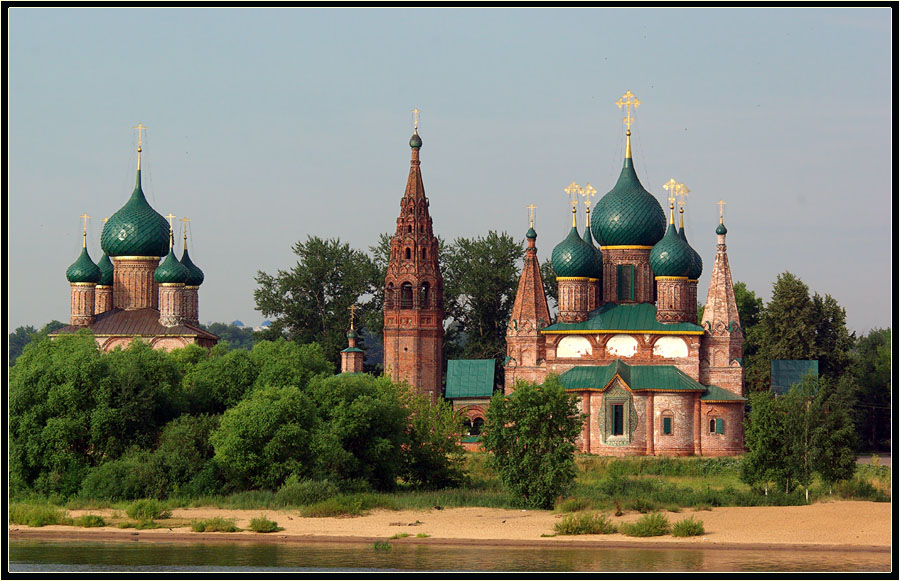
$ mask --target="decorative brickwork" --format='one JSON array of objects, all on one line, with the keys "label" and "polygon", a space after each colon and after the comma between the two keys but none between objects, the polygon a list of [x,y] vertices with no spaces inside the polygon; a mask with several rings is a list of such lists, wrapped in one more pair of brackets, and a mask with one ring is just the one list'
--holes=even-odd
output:
[{"label": "decorative brickwork", "polygon": [[422,393],[429,394],[434,402],[442,392],[443,300],[443,282],[438,261],[438,242],[433,233],[432,222],[428,210],[429,205],[420,171],[419,150],[412,142],[411,166],[405,192],[401,201],[395,234],[391,240],[389,261],[385,283],[384,332],[384,370],[395,381],[407,381]]},{"label": "decorative brickwork", "polygon": [[182,299],[183,319],[186,324],[195,326],[199,326],[199,286],[189,285],[185,285],[182,292]]},{"label": "decorative brickwork", "polygon": [[114,308],[113,291],[114,286],[108,285],[97,285],[95,289],[95,314],[99,314],[105,312]]},{"label": "decorative brickwork", "polygon": [[184,322],[183,315],[182,302],[184,283],[159,283],[159,311],[160,315],[159,320],[160,324],[166,327],[172,327],[180,325]]},{"label": "decorative brickwork", "polygon": [[363,373],[364,352],[357,347],[357,340],[355,332],[351,331],[348,335],[348,348],[341,352],[341,373]]},{"label": "decorative brickwork", "polygon": [[694,323],[696,319],[696,302],[691,303],[691,292],[688,280],[683,277],[656,277],[657,295],[656,305],[657,309],[657,320],[662,323],[676,323],[687,322]]},{"label": "decorative brickwork", "polygon": [[581,322],[587,320],[588,314],[592,308],[596,308],[596,290],[599,283],[598,279],[584,278],[558,277],[558,321],[568,323]]},{"label": "decorative brickwork", "polygon": [[70,325],[78,327],[90,326],[94,322],[95,306],[95,284],[91,283],[70,283],[71,291],[71,308]]},{"label": "decorative brickwork", "polygon": [[160,257],[113,257],[114,273],[114,307],[129,310],[145,308],[158,308],[158,285],[154,279],[154,272],[159,265]]},{"label": "decorative brickwork", "polygon": [[[649,259],[651,247],[621,247],[607,246],[601,248],[603,260],[602,277],[602,295],[605,301],[619,303],[645,302],[650,303],[654,302],[654,284]],[[627,268],[623,269],[619,266],[631,266],[634,270]]]}]

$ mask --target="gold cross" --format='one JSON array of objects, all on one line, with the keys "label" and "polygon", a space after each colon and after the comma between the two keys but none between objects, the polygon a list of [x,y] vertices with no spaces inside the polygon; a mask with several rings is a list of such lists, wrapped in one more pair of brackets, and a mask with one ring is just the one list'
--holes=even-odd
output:
[{"label": "gold cross", "polygon": [[183,237],[186,242],[187,236],[187,223],[191,220],[185,217],[180,220],[183,222]]},{"label": "gold cross", "polygon": [[588,213],[590,210],[590,198],[596,194],[597,190],[588,182],[579,192],[585,199],[584,200]]},{"label": "gold cross", "polygon": [[170,227],[170,231],[172,228],[172,221],[176,216],[170,213],[170,214],[165,217],[168,219]]},{"label": "gold cross", "polygon": [[570,197],[573,207],[573,211],[577,203],[577,196],[582,195],[583,189],[580,185],[573,181],[572,183],[567,186],[564,190]]},{"label": "gold cross", "polygon": [[349,309],[351,313],[350,318],[350,329],[354,331],[354,319],[355,311],[357,307],[355,303],[348,308]]},{"label": "gold cross", "polygon": [[415,107],[412,111],[414,115],[414,132],[416,132],[417,134],[418,118],[419,110]]},{"label": "gold cross", "polygon": [[679,205],[683,211],[685,203],[685,198],[691,191],[682,183],[678,183],[676,189],[676,194],[679,198]]},{"label": "gold cross", "polygon": [[140,123],[138,124],[139,125],[132,128],[138,129],[139,137],[139,141],[138,145],[140,149],[142,142],[142,134],[141,132],[147,128]]},{"label": "gold cross", "polygon": [[641,103],[629,90],[615,102],[620,109],[624,106],[626,111],[626,117],[623,119],[626,124],[626,129],[630,131],[630,127],[633,121],[631,114],[631,108],[636,109]]},{"label": "gold cross", "polygon": [[534,211],[537,206],[533,205],[535,204],[531,204],[525,208],[529,209],[529,213],[530,227],[533,228],[534,222]]},{"label": "gold cross", "polygon": [[86,236],[86,227],[87,219],[91,218],[86,213],[79,217],[83,219],[83,229]]},{"label": "gold cross", "polygon": [[720,208],[720,223],[723,219],[724,215],[724,205],[726,205],[725,201],[720,200],[717,204]]},{"label": "gold cross", "polygon": [[679,183],[673,178],[671,178],[662,186],[669,194],[668,199],[670,204],[674,204],[675,198],[676,193],[677,195]]}]

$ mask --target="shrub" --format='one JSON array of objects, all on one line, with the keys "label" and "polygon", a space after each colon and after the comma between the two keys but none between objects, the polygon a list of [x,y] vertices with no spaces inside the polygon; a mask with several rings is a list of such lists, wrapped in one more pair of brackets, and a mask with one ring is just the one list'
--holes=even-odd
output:
[{"label": "shrub", "polygon": [[194,532],[238,532],[242,530],[235,525],[234,519],[225,519],[221,517],[214,517],[209,519],[192,521],[191,528]]},{"label": "shrub", "polygon": [[309,479],[299,480],[296,475],[290,475],[275,495],[275,506],[304,506],[324,501],[339,494],[338,486],[327,480],[318,481]]},{"label": "shrub", "polygon": [[555,510],[562,513],[576,512],[590,509],[594,507],[594,503],[591,499],[581,497],[569,498],[556,503]]},{"label": "shrub", "polygon": [[656,511],[658,510],[658,506],[653,502],[642,498],[638,498],[630,502],[626,505],[626,509],[636,511],[644,514]]},{"label": "shrub", "polygon": [[283,530],[283,528],[278,526],[276,522],[267,519],[265,515],[260,515],[260,516],[251,520],[249,527],[251,531],[259,533],[268,533]]},{"label": "shrub", "polygon": [[154,499],[141,499],[130,504],[126,509],[126,514],[131,518],[140,521],[152,521],[156,519],[162,519],[171,517],[171,511],[167,510],[164,505]]},{"label": "shrub", "polygon": [[891,498],[873,485],[870,481],[855,475],[853,478],[837,483],[834,488],[836,493],[843,498],[865,500],[870,500],[878,502],[889,502]]},{"label": "shrub", "polygon": [[9,505],[9,520],[10,524],[24,525],[32,527],[41,527],[51,525],[64,525],[71,524],[71,519],[67,518],[65,511],[51,505],[45,504],[36,505],[34,504],[17,503]]},{"label": "shrub", "polygon": [[598,513],[583,513],[579,514],[567,514],[554,525],[554,531],[559,534],[564,535],[599,534],[612,534],[618,532],[616,525],[610,521],[606,515]]},{"label": "shrub", "polygon": [[639,537],[661,536],[669,533],[671,527],[668,519],[665,515],[655,512],[644,516],[634,523],[624,523],[620,526],[621,532],[628,536]]},{"label": "shrub", "polygon": [[73,524],[80,527],[105,527],[107,524],[104,518],[98,515],[86,514],[74,519]]},{"label": "shrub", "polygon": [[705,534],[703,521],[695,520],[691,517],[677,522],[672,526],[672,535],[676,537],[680,537],[697,536]]}]

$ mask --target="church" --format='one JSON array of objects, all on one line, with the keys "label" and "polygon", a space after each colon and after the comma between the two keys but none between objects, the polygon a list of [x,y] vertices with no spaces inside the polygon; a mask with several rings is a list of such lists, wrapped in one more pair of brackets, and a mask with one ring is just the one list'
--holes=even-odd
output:
[{"label": "church", "polygon": [[[704,268],[700,255],[689,245],[683,221],[685,186],[672,179],[663,187],[670,193],[668,218],[658,200],[641,185],[631,155],[632,112],[640,103],[629,90],[616,104],[626,112],[625,160],[617,183],[590,208],[594,188],[573,183],[565,191],[572,196],[572,227],[550,255],[558,287],[558,310],[555,323],[550,315],[538,258],[533,218],[526,235],[527,247],[507,333],[504,393],[512,394],[518,381],[542,383],[549,374],[557,374],[566,390],[577,396],[579,411],[586,416],[577,444],[580,452],[616,456],[646,455],[701,456],[733,455],[743,453],[743,338],[726,249],[726,231],[723,213],[715,230],[716,251],[701,325],[697,324],[697,285]],[[406,380],[436,400],[442,395],[462,410],[471,426],[481,425],[493,390],[493,361],[448,361],[446,386],[442,394],[443,282],[419,162],[422,141],[416,129],[410,143],[412,153],[411,167],[396,227],[385,284],[384,322],[385,372],[395,380]],[[586,221],[583,233],[577,227],[577,196],[584,196]],[[675,224],[675,202],[680,196],[679,225]]]},{"label": "church", "polygon": [[145,128],[139,124],[138,154],[136,184],[128,201],[105,222],[101,236],[101,247],[104,253],[96,264],[87,251],[87,215],[82,216],[85,220],[81,255],[65,272],[70,285],[71,307],[70,324],[53,332],[50,337],[73,333],[84,327],[91,330],[99,347],[106,353],[117,347],[126,348],[135,338],[148,343],[154,348],[169,350],[196,344],[210,349],[219,338],[199,327],[199,289],[205,275],[191,260],[187,247],[187,233],[185,229],[183,253],[180,261],[174,254],[174,238],[171,222],[154,210],[146,200],[141,183],[141,131]]}]

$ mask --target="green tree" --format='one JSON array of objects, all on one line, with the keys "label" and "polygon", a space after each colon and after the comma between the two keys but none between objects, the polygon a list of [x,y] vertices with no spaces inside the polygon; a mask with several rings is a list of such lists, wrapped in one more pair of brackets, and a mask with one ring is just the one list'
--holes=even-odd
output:
[{"label": "green tree", "polygon": [[17,327],[8,337],[9,341],[9,366],[13,365],[26,346],[33,341],[45,338],[52,332],[67,325],[57,320],[53,320],[45,325],[39,332],[32,326]]},{"label": "green tree", "polygon": [[227,343],[228,347],[234,349],[241,348],[251,350],[258,339],[256,334],[252,328],[245,328],[239,327],[233,324],[227,324],[219,322],[214,322],[207,326],[201,325],[201,328],[220,337],[218,345]]},{"label": "green tree", "polygon": [[223,414],[219,426],[210,436],[209,440],[214,450],[214,460],[222,468],[228,484],[237,489],[256,488],[277,489],[290,474],[305,474],[313,465],[311,442],[317,421],[315,406],[312,400],[297,387],[266,387],[255,388],[241,401]]},{"label": "green tree", "polygon": [[772,480],[785,488],[790,484],[791,467],[789,462],[791,457],[790,442],[791,427],[780,403],[771,391],[760,391],[747,394],[750,410],[744,421],[744,441],[748,450],[741,463],[741,479],[749,485],[766,485]]},{"label": "green tree", "polygon": [[891,328],[871,330],[857,341],[852,354],[852,370],[859,387],[859,397],[854,410],[854,416],[857,432],[863,439],[863,445],[869,450],[888,449],[891,424]]},{"label": "green tree", "polygon": [[363,252],[354,249],[337,239],[324,240],[311,235],[306,242],[298,242],[293,249],[298,258],[297,264],[290,270],[280,270],[273,276],[261,271],[256,276],[257,287],[254,292],[256,309],[267,317],[274,317],[271,327],[260,334],[262,339],[274,339],[283,336],[300,344],[319,343],[328,359],[336,365],[340,362],[340,351],[347,346],[346,332],[349,326],[349,307],[354,304],[361,304],[363,312],[374,308],[368,303],[358,303],[362,297],[375,294],[383,282],[373,261]]},{"label": "green tree", "polygon": [[505,337],[518,283],[520,261],[524,255],[523,246],[507,234],[490,231],[485,237],[467,238],[458,238],[452,244],[442,267],[445,292],[444,299],[447,316],[460,324],[460,329],[465,335],[465,345],[456,345],[458,355],[465,358],[494,359],[497,363],[497,378],[502,384],[503,374],[502,361],[506,352]]},{"label": "green tree", "polygon": [[547,258],[540,266],[541,275],[544,287],[545,294],[548,300],[548,308],[552,311],[558,306],[558,288],[557,277],[552,265],[551,259]]},{"label": "green tree", "polygon": [[219,414],[238,403],[253,386],[259,373],[259,366],[251,357],[249,352],[245,349],[228,350],[217,345],[210,353],[208,358],[200,362],[185,374],[182,382],[192,413],[206,413]]},{"label": "green tree", "polygon": [[738,281],[733,286],[735,295],[735,299],[742,328],[745,332],[759,323],[760,316],[764,307],[764,303],[762,297],[757,297],[754,291],[748,289],[746,283]]},{"label": "green tree", "polygon": [[851,350],[855,343],[855,334],[849,332],[846,326],[846,313],[844,308],[840,306],[834,298],[827,294],[823,297],[816,293],[812,296],[813,314],[813,319],[815,323],[815,336],[813,352],[810,358],[819,360],[819,374],[837,381],[849,368],[851,360]]},{"label": "green tree", "polygon": [[408,438],[410,443],[403,447],[401,478],[417,487],[434,489],[457,486],[464,481],[464,458],[465,452],[462,446],[463,426],[460,410],[454,410],[450,402],[442,400],[432,404],[431,398],[415,391],[406,384],[401,384],[400,388],[403,401],[409,412]]},{"label": "green tree", "polygon": [[511,395],[496,394],[492,397],[483,432],[482,445],[490,453],[500,481],[505,489],[514,495],[526,508],[551,508],[557,498],[570,490],[575,480],[575,440],[580,432],[584,417],[578,412],[576,397],[565,392],[557,376],[551,374],[542,385],[520,382],[516,384],[515,390]]},{"label": "green tree", "polygon": [[321,473],[328,478],[350,483],[363,481],[377,490],[390,490],[396,486],[396,481],[402,470],[402,448],[408,441],[409,409],[405,406],[399,390],[387,377],[376,377],[366,374],[341,374],[330,377],[316,377],[309,382],[309,394],[318,405],[321,422],[315,436],[314,451]]},{"label": "green tree", "polygon": [[812,467],[830,487],[835,483],[852,477],[856,468],[858,439],[850,411],[852,403],[855,399],[855,387],[853,378],[848,374],[836,381],[826,377],[819,379],[817,393],[810,410],[810,415],[814,422],[810,444],[812,449],[811,456]]},{"label": "green tree", "polygon": [[258,371],[254,386],[296,386],[304,390],[311,378],[318,375],[331,375],[335,372],[333,363],[327,359],[322,347],[318,343],[300,344],[281,338],[275,341],[259,341],[249,353],[250,360]]}]

